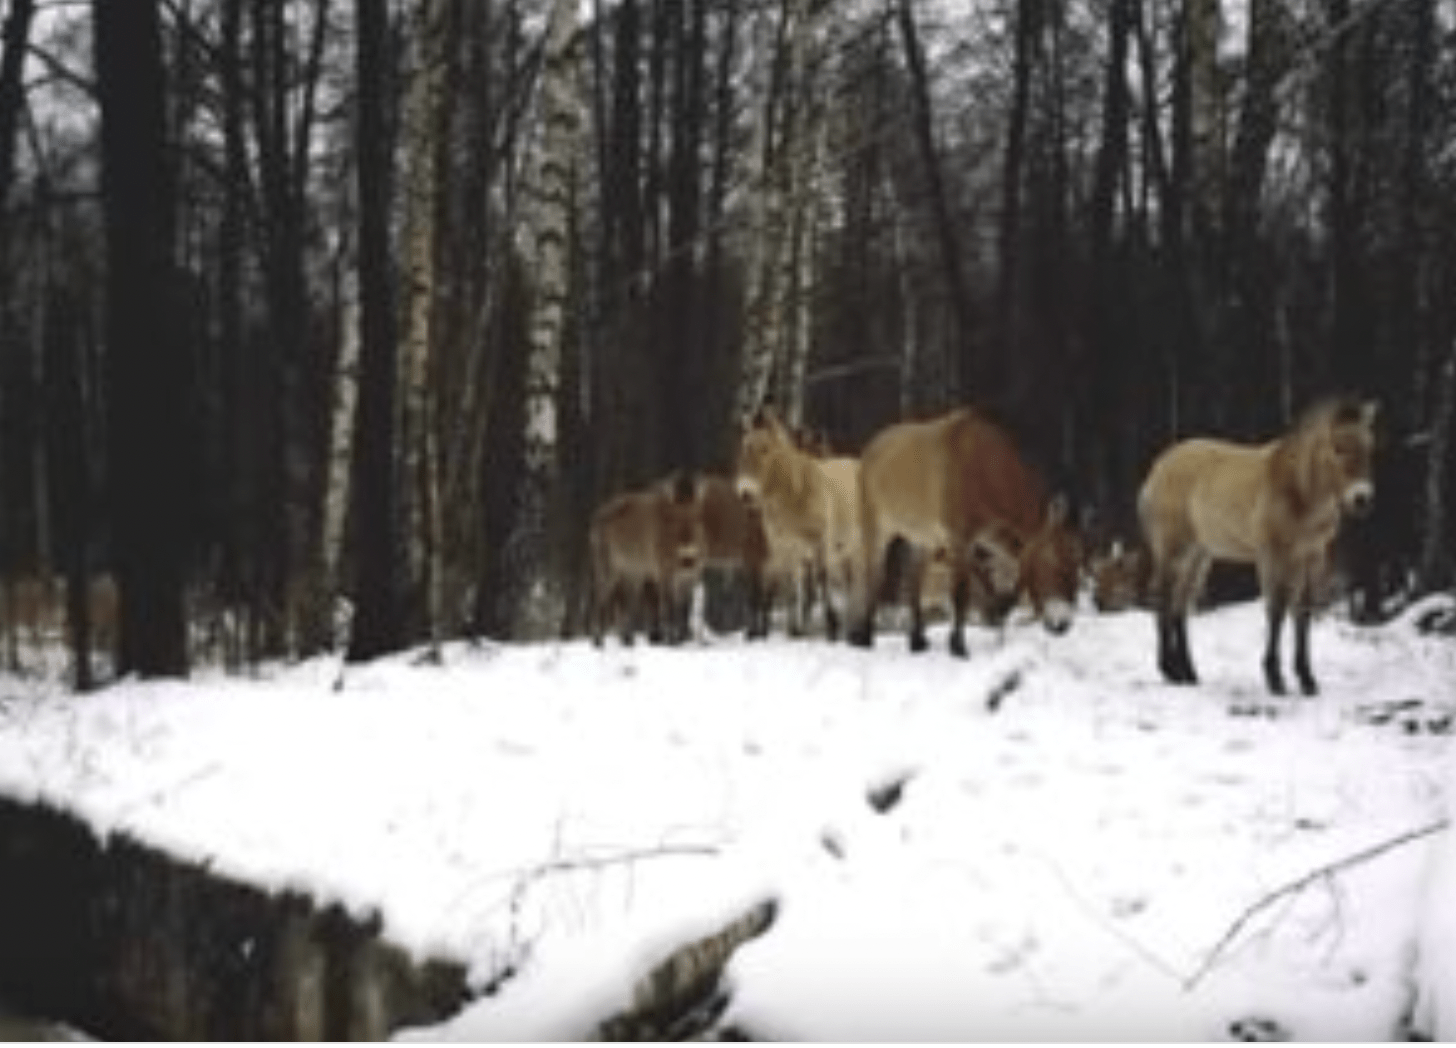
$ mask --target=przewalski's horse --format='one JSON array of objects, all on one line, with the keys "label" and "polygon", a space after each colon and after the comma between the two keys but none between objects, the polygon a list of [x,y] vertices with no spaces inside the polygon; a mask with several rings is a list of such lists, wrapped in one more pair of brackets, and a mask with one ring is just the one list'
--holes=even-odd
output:
[{"label": "przewalski's horse", "polygon": [[860,474],[860,521],[862,548],[850,638],[856,645],[871,646],[886,547],[898,536],[909,546],[910,649],[926,649],[921,593],[926,560],[939,553],[948,557],[953,581],[951,652],[965,656],[964,626],[974,572],[983,591],[1028,598],[1038,619],[1053,633],[1063,632],[1071,625],[1079,581],[1080,547],[1068,524],[1065,500],[1048,500],[1042,482],[1020,457],[1007,433],[974,411],[963,408],[931,420],[899,423],[882,430],[862,452]]},{"label": "przewalski's horse", "polygon": [[[826,632],[832,639],[839,634],[840,612],[833,595],[837,590],[841,607],[850,588],[858,549],[856,495],[858,480],[858,461],[845,457],[822,457],[804,451],[770,410],[762,408],[741,439],[737,465],[737,487],[744,500],[761,508],[765,529],[774,559],[791,567],[798,586],[806,584],[819,587],[824,595]],[[807,597],[799,593],[790,610],[790,628],[794,633],[803,630]]]},{"label": "przewalski's horse", "polygon": [[1141,547],[1130,547],[1115,539],[1108,548],[1091,556],[1088,563],[1093,602],[1098,611],[1108,613],[1148,606],[1149,583],[1151,566],[1147,551]]},{"label": "przewalski's horse", "polygon": [[1153,561],[1152,589],[1157,612],[1159,669],[1171,683],[1197,683],[1187,639],[1187,617],[1199,596],[1213,559],[1255,564],[1269,620],[1263,666],[1268,691],[1283,695],[1285,686],[1280,664],[1280,637],[1285,618],[1292,608],[1295,634],[1294,668],[1304,694],[1314,695],[1318,689],[1309,661],[1309,627],[1317,588],[1343,517],[1367,513],[1373,502],[1372,454],[1377,405],[1341,398],[1316,404],[1282,437],[1254,447],[1205,437],[1185,440],[1165,450],[1152,465],[1139,493],[1139,512]]},{"label": "przewalski's horse", "polygon": [[631,643],[642,618],[646,619],[648,636],[653,640],[684,640],[692,589],[698,577],[703,545],[698,486],[690,475],[681,474],[643,490],[626,492],[607,500],[593,515],[589,532],[589,549],[591,568],[591,621],[594,640],[599,646],[614,617],[624,643]]},{"label": "przewalski's horse", "polygon": [[740,498],[731,479],[710,474],[701,479],[699,490],[699,505],[702,528],[702,560],[704,569],[718,569],[735,575],[742,589],[747,611],[747,634],[751,639],[767,636],[774,595],[790,584],[793,572],[791,565],[773,557],[760,508]]}]

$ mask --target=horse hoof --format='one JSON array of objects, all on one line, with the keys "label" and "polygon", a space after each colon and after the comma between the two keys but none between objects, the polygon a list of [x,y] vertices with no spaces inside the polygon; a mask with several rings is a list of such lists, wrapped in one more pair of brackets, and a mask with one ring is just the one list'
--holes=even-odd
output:
[{"label": "horse hoof", "polygon": [[928,642],[924,634],[920,632],[916,632],[911,634],[909,638],[909,648],[912,653],[921,653],[926,651],[929,646]]},{"label": "horse hoof", "polygon": [[847,639],[849,644],[857,647],[866,648],[871,648],[873,645],[873,638],[872,631],[867,628],[858,628],[849,632]]},{"label": "horse hoof", "polygon": [[963,637],[957,634],[952,634],[949,645],[949,649],[952,655],[961,658],[968,658],[968,651],[966,643]]},{"label": "horse hoof", "polygon": [[1174,660],[1160,660],[1159,669],[1166,682],[1174,685],[1197,684],[1196,676],[1190,667]]}]

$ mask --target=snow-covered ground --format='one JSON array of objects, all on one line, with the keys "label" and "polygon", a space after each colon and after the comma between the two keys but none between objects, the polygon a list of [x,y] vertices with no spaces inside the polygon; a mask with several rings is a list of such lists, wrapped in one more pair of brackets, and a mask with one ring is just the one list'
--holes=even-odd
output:
[{"label": "snow-covered ground", "polygon": [[1069,635],[1053,639],[1031,625],[970,632],[972,658],[908,654],[901,636],[882,633],[873,652],[815,641],[717,639],[677,649],[564,644],[447,646],[441,666],[406,655],[345,671],[328,659],[233,680],[203,672],[187,683],[125,684],[82,697],[16,679],[0,680],[0,792],[49,802],[262,886],[287,886],[383,915],[386,934],[407,948],[466,959],[480,985],[517,973],[446,1025],[412,1033],[441,1039],[578,1039],[630,1002],[634,983],[673,949],[772,899],[778,916],[766,933],[741,948],[728,969],[730,1003],[721,1021],[761,1037],[834,1040],[1205,1039],[1243,1035],[1379,1041],[1399,1034],[1419,977],[1448,989],[1417,1007],[1453,1038],[1456,891],[1431,882],[1438,855],[1456,869],[1452,834],[1438,831],[1350,865],[1343,860],[1442,820],[1452,773],[1456,642],[1415,628],[1430,601],[1381,628],[1359,628],[1332,614],[1316,624],[1313,658],[1325,692],[1318,700],[1266,700],[1258,665],[1264,625],[1254,604],[1200,614],[1190,628],[1203,686],[1164,687],[1153,670],[1151,621],[1143,612],[1081,617]]}]

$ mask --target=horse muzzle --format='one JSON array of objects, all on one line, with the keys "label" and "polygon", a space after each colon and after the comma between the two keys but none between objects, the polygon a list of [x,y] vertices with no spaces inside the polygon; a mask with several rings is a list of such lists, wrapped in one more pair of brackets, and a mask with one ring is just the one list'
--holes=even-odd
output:
[{"label": "horse muzzle", "polygon": [[1065,634],[1071,627],[1074,615],[1074,610],[1071,604],[1063,600],[1058,599],[1049,602],[1043,611],[1042,622],[1047,631],[1055,635]]},{"label": "horse muzzle", "polygon": [[1347,512],[1352,516],[1361,517],[1367,516],[1373,507],[1374,495],[1373,485],[1366,482],[1362,482],[1351,485],[1346,489],[1344,501]]}]

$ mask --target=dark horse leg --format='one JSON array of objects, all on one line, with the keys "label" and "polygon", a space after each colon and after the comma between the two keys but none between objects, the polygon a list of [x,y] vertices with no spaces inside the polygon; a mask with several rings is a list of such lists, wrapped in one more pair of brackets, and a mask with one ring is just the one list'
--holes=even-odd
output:
[{"label": "dark horse leg", "polygon": [[1176,562],[1158,564],[1155,582],[1155,597],[1157,610],[1158,662],[1160,671],[1168,682],[1178,684],[1197,684],[1197,677],[1192,664],[1187,637],[1187,608],[1191,601],[1185,601],[1186,584],[1180,584],[1181,580],[1195,568],[1186,554]]},{"label": "dark horse leg", "polygon": [[867,648],[873,647],[874,639],[875,613],[880,597],[880,590],[884,574],[884,547],[866,531],[862,537],[862,572],[857,572],[851,584],[848,616],[849,622],[846,638],[851,645]]},{"label": "dark horse leg", "polygon": [[952,609],[953,617],[949,644],[951,653],[962,658],[968,657],[968,650],[964,633],[964,627],[970,602],[970,580],[967,566],[957,560],[953,562],[952,591]]},{"label": "dark horse leg", "polygon": [[1281,634],[1287,611],[1287,596],[1279,585],[1266,594],[1266,609],[1268,625],[1266,647],[1262,664],[1268,690],[1272,695],[1283,695],[1287,693],[1280,663]]},{"label": "dark horse leg", "polygon": [[1311,609],[1307,604],[1301,603],[1294,613],[1294,630],[1295,644],[1294,667],[1303,695],[1314,696],[1320,692],[1311,668],[1309,650],[1309,634],[1312,615]]},{"label": "dark horse leg", "polygon": [[[1301,628],[1299,608],[1302,603],[1296,588],[1287,577],[1287,568],[1283,571],[1272,557],[1266,556],[1258,562],[1259,578],[1264,595],[1268,628],[1266,645],[1262,665],[1268,690],[1272,695],[1283,695],[1287,693],[1281,665],[1281,642],[1284,623],[1293,603],[1296,609],[1296,648],[1305,648],[1305,664],[1302,670],[1298,666],[1299,656],[1296,652],[1296,669],[1303,687],[1308,676],[1307,653],[1307,635],[1301,640],[1300,633],[1307,630],[1307,620]],[[1308,684],[1314,684],[1311,677]]]},{"label": "dark horse leg", "polygon": [[1319,689],[1311,668],[1309,646],[1309,637],[1316,583],[1321,571],[1321,561],[1315,559],[1304,564],[1299,575],[1298,588],[1294,595],[1294,609],[1293,614],[1295,647],[1294,658],[1294,668],[1302,693],[1307,696],[1318,695]]},{"label": "dark horse leg", "polygon": [[[911,620],[909,636],[909,646],[911,651],[917,653],[926,651],[929,645],[925,630],[922,597],[922,592],[927,556],[925,552],[913,546],[908,546],[905,552],[905,594],[910,608]],[[952,651],[956,650],[952,633]]]}]

